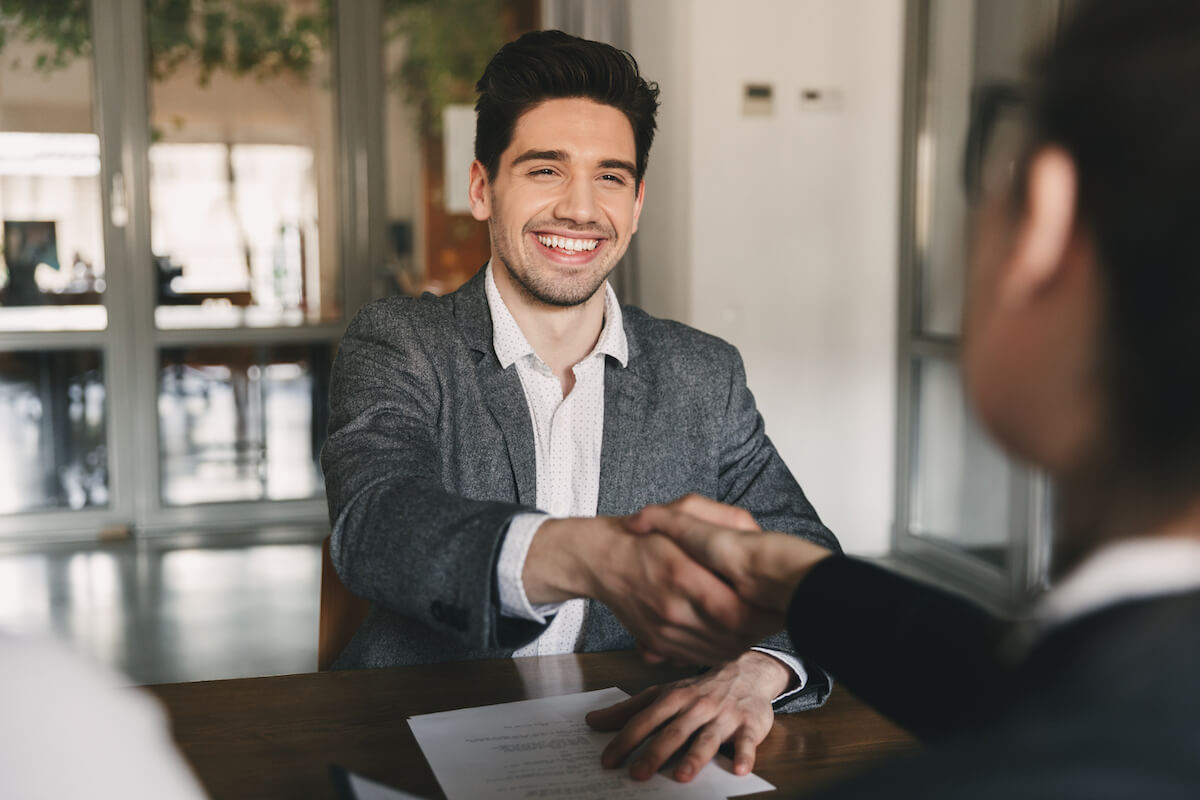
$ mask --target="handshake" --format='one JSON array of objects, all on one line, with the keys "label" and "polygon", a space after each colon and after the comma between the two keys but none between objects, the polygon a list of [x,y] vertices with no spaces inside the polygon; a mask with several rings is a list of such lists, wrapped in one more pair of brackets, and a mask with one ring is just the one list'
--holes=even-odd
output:
[{"label": "handshake", "polygon": [[524,579],[531,601],[549,603],[580,596],[592,597],[605,603],[633,635],[647,661],[713,665],[730,660],[762,638],[783,628],[786,608],[796,586],[815,563],[830,555],[832,551],[797,536],[762,531],[747,511],[696,495],[689,495],[665,505],[649,506],[630,516],[547,520],[531,546]]},{"label": "handshake", "polygon": [[773,725],[772,699],[788,688],[792,673],[771,655],[747,649],[767,635],[783,629],[790,596],[813,564],[830,555],[832,551],[797,536],[762,531],[747,511],[693,494],[665,505],[649,506],[630,516],[556,519],[544,521],[530,544],[523,575],[526,594],[532,603],[554,603],[577,597],[592,597],[606,604],[632,634],[646,661],[715,666],[702,675],[650,688],[618,704],[589,714],[586,722],[598,730],[621,731],[606,746],[601,762],[610,769],[626,762],[643,742],[649,742],[628,768],[635,779],[648,780],[674,753],[682,753],[672,773],[677,780],[690,781],[728,740],[734,747],[734,773],[743,775],[753,768],[756,749]]}]

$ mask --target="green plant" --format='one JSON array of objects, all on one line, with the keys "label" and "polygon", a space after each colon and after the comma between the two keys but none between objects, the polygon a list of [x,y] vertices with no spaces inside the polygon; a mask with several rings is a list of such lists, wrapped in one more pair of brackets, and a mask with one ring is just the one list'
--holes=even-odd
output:
[{"label": "green plant", "polygon": [[383,5],[385,18],[385,35],[388,42],[402,39],[407,43],[403,63],[388,77],[390,85],[403,91],[409,103],[416,108],[421,132],[429,136],[441,135],[442,110],[449,104],[473,103],[475,98],[474,84],[492,56],[504,41],[503,16],[506,8],[503,0],[385,0]]},{"label": "green plant", "polygon": [[[321,0],[312,11],[293,11],[294,4],[279,0],[146,0],[147,35],[150,47],[150,74],[156,80],[164,80],[183,64],[191,62],[200,67],[200,84],[205,84],[217,70],[261,79],[288,72],[305,79],[318,54],[327,47],[331,31],[331,0]],[[49,73],[65,67],[75,58],[90,55],[90,3],[86,0],[0,0],[0,54],[10,41],[18,40],[44,47],[34,55],[33,69]]]}]

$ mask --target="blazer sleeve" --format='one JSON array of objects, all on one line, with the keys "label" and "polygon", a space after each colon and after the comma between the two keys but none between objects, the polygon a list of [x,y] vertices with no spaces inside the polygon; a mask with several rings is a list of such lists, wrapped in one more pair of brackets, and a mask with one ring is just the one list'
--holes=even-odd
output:
[{"label": "blazer sleeve", "polygon": [[321,455],[332,529],[331,555],[339,577],[352,592],[391,611],[413,619],[471,649],[516,648],[536,637],[545,626],[500,615],[494,565],[510,518],[527,509],[512,503],[471,500],[447,491],[441,477],[437,427],[444,393],[437,370],[416,329],[424,323],[412,321],[421,301],[396,299],[369,305],[357,315],[344,336],[333,368],[330,393],[330,432]]},{"label": "blazer sleeve", "polygon": [[844,557],[831,557],[815,565],[795,591],[788,610],[788,629],[799,651],[842,681],[859,697],[922,739],[949,735],[972,723],[990,710],[989,698],[996,697],[1008,671],[999,653],[1006,626],[999,620],[965,599],[905,578],[871,563]]},{"label": "blazer sleeve", "polygon": [[[732,350],[728,393],[724,417],[719,420],[723,445],[719,467],[720,501],[747,509],[763,529],[781,531],[809,539],[837,553],[843,552],[836,537],[823,523],[766,434],[764,422],[747,385],[743,362],[736,350]],[[808,682],[803,692],[787,697],[775,710],[788,713],[820,706],[827,700],[833,685],[829,674],[807,662]],[[759,642],[761,646],[798,654],[787,634],[779,633]]]}]

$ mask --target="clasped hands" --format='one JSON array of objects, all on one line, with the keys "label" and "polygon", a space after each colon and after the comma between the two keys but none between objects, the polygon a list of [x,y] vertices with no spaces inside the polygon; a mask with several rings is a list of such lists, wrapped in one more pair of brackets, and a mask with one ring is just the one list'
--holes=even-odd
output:
[{"label": "clasped hands", "polygon": [[[735,773],[746,774],[753,768],[756,750],[773,725],[772,700],[789,688],[792,671],[774,657],[747,648],[762,637],[781,629],[790,595],[810,566],[831,553],[818,545],[787,534],[762,532],[747,511],[691,494],[670,504],[648,507],[627,518],[595,518],[591,523],[605,526],[606,535],[582,537],[572,520],[548,520],[530,548],[530,560],[560,569],[541,569],[540,575],[569,576],[533,584],[545,603],[583,594],[603,601],[633,634],[647,662],[718,665],[698,677],[651,688],[623,702],[588,714],[587,723],[598,730],[620,730],[601,756],[606,767],[617,767],[646,740],[650,741],[629,768],[634,779],[648,779],[677,752],[682,754],[672,773],[680,781],[689,781],[716,753],[722,742],[733,742]],[[532,581],[527,569],[527,592]]]}]

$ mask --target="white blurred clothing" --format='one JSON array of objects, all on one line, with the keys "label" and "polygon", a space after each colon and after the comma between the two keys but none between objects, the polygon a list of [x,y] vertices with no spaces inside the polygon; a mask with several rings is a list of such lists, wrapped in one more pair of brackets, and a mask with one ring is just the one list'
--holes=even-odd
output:
[{"label": "white blurred clothing", "polygon": [[85,663],[59,643],[0,634],[0,796],[25,800],[84,798],[91,800],[201,800],[206,795],[172,743],[165,714],[152,697],[142,691],[122,686],[119,677]]}]

